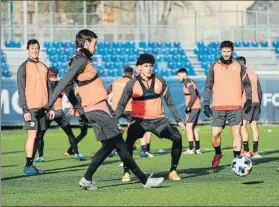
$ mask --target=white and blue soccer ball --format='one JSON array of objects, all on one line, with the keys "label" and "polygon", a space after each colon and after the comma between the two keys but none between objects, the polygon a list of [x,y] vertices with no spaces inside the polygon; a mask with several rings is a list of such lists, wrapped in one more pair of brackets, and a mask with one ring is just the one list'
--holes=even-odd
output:
[{"label": "white and blue soccer ball", "polygon": [[243,177],[249,175],[251,173],[252,169],[252,162],[248,157],[242,156],[238,156],[233,159],[231,167],[234,173],[239,176]]}]

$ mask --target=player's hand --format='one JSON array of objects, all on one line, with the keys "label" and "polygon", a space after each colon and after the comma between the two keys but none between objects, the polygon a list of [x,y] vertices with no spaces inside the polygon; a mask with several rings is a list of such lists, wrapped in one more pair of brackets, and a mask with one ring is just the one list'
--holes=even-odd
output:
[{"label": "player's hand", "polygon": [[191,113],[191,109],[192,111],[191,107],[186,107],[185,112],[187,114]]},{"label": "player's hand", "polygon": [[84,123],[88,123],[88,119],[86,118],[85,114],[81,114],[79,117],[80,119],[83,123],[84,125]]},{"label": "player's hand", "polygon": [[40,109],[35,112],[34,111],[34,116],[38,119],[42,118],[42,117],[46,116],[46,115],[48,111],[47,109],[43,107],[43,108]]},{"label": "player's hand", "polygon": [[123,130],[123,129],[120,124],[119,122],[118,125],[117,125],[119,130]]},{"label": "player's hand", "polygon": [[243,107],[244,112],[247,113],[252,109],[252,101],[250,100],[246,100],[246,101]]},{"label": "player's hand", "polygon": [[185,124],[183,122],[179,122],[178,125],[182,128],[183,132],[183,134],[186,130]]},{"label": "player's hand", "polygon": [[212,111],[209,105],[205,105],[204,108],[204,113],[209,119],[211,115],[212,117]]},{"label": "player's hand", "polygon": [[54,110],[50,110],[49,113],[49,119],[51,120],[55,118],[55,111]]},{"label": "player's hand", "polygon": [[24,120],[27,121],[31,121],[31,114],[32,113],[28,112],[24,114]]},{"label": "player's hand", "polygon": [[68,115],[68,117],[74,116],[75,112],[76,111],[72,108],[70,108],[67,115]]}]

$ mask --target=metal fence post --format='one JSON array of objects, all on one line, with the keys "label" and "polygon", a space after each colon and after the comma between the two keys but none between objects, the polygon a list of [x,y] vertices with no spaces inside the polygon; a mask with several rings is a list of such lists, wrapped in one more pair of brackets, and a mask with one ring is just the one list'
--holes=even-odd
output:
[{"label": "metal fence post", "polygon": [[23,1],[23,5],[24,9],[23,11],[24,23],[24,45],[27,44],[28,34],[28,24],[27,19],[28,7],[27,3],[28,5],[28,1]]}]

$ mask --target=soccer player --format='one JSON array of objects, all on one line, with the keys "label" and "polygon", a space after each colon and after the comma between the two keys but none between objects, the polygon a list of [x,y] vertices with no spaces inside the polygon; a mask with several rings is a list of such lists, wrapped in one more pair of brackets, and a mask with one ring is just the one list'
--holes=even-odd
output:
[{"label": "soccer player", "polygon": [[[56,122],[63,130],[67,136],[68,137],[71,148],[75,156],[74,158],[79,161],[84,161],[85,157],[81,154],[79,153],[78,149],[77,142],[71,128],[70,123],[62,108],[62,94],[60,94],[60,95],[56,100],[53,106],[53,107],[55,114],[55,119],[49,120],[47,115],[47,123],[49,127],[52,121],[52,120]],[[48,82],[49,96],[51,96],[57,85],[59,81],[57,76],[58,74],[58,70],[54,67],[49,67],[48,72]],[[43,154],[44,146],[44,135],[46,131],[41,131],[43,132],[38,133],[39,144],[38,145],[38,151],[39,157],[34,161],[37,162],[44,162]]]},{"label": "soccer player", "polygon": [[[140,68],[140,74],[127,83],[122,96],[115,111],[117,118],[121,117],[129,100],[132,98],[132,111],[133,121],[128,128],[127,135],[126,144],[131,156],[133,152],[133,145],[137,139],[143,137],[146,131],[151,132],[161,138],[166,138],[172,141],[172,147],[171,154],[172,158],[169,176],[169,180],[181,180],[176,171],[182,151],[182,140],[181,135],[176,127],[172,126],[169,120],[164,117],[164,110],[162,100],[163,98],[173,115],[179,126],[185,129],[185,127],[175,106],[171,97],[166,81],[161,77],[152,73],[155,60],[153,56],[149,54],[141,54],[138,59],[138,64]],[[124,172],[122,180],[123,182],[127,182],[131,180],[129,171],[130,167],[124,164]]]},{"label": "soccer player", "polygon": [[[239,64],[238,62],[233,59],[232,55],[234,48],[232,41],[223,41],[220,46],[221,59],[215,62],[209,70],[208,73],[205,85],[204,94],[204,112],[207,117],[210,117],[213,113],[212,120],[212,144],[215,150],[215,155],[212,162],[212,167],[217,168],[223,155],[221,151],[221,132],[225,125],[226,120],[228,120],[232,128],[233,142],[233,151],[234,157],[239,156],[242,143],[241,144],[240,126],[242,122],[242,87],[245,90],[247,99],[243,107],[244,112],[247,113],[251,110],[252,100],[251,83],[244,67]],[[210,107],[210,99],[212,90],[213,92],[213,104],[212,102],[213,112]]]},{"label": "soccer player", "polygon": [[109,154],[114,149],[116,149],[119,156],[125,165],[127,165],[141,182],[145,188],[158,187],[165,178],[151,178],[152,174],[148,177],[143,173],[127,150],[127,148],[123,139],[121,132],[118,128],[118,122],[113,111],[107,101],[108,95],[107,91],[101,78],[92,64],[90,60],[96,49],[97,39],[97,35],[93,32],[87,29],[82,29],[76,35],[76,45],[77,51],[71,59],[69,63],[69,69],[59,82],[55,90],[48,103],[40,110],[36,114],[37,117],[45,116],[46,112],[51,108],[55,101],[64,90],[68,94],[69,100],[74,107],[76,107],[79,101],[75,97],[73,89],[74,81],[78,84],[78,91],[85,114],[80,114],[80,117],[85,115],[88,120],[92,124],[97,140],[102,142],[102,146],[100,149],[92,158],[92,160],[84,176],[79,180],[79,186],[85,189],[92,190],[96,190],[97,188],[95,183],[92,179],[93,175]]},{"label": "soccer player", "polygon": [[[123,75],[122,77],[112,82],[109,89],[108,88],[108,92],[112,98],[111,101],[111,106],[114,112],[120,99],[122,95],[125,85],[132,79],[133,73],[133,68],[129,67],[125,67],[127,68],[124,68]],[[129,124],[132,120],[132,116],[131,111],[132,110],[131,105],[131,100],[130,100],[125,109],[125,111],[122,116],[128,123],[128,127],[129,125]],[[113,150],[110,154],[109,156],[112,157],[115,155],[115,151]],[[122,135],[123,135],[125,130],[122,130]]]},{"label": "soccer player", "polygon": [[[71,107],[68,112],[68,117],[71,118],[71,116],[75,116],[78,120],[80,129],[80,133],[79,134],[76,138],[76,142],[77,144],[87,135],[88,127],[88,123],[87,119],[84,120],[80,118],[80,116],[77,110],[72,106]],[[69,147],[64,153],[64,155],[69,156],[74,155],[74,152],[72,147]],[[78,91],[78,87],[75,87],[74,92],[77,98],[79,98]]]},{"label": "soccer player", "polygon": [[[186,69],[182,68],[177,71],[177,77],[180,82],[183,83],[183,90],[185,97],[185,102],[186,110],[185,108],[186,118],[185,120],[186,124],[186,130],[189,144],[189,148],[182,154],[196,154],[194,153],[201,154],[202,152],[200,146],[199,134],[196,128],[201,108],[199,92],[198,93],[198,88],[196,84],[193,80],[188,77],[188,73]],[[195,149],[193,143],[195,139]]]},{"label": "soccer player", "polygon": [[[141,149],[140,156],[145,158],[145,157],[149,158],[153,158],[154,156],[155,155],[151,154],[150,149],[151,136],[151,132],[145,132],[144,136],[141,138],[140,139],[141,145]],[[136,71],[135,76],[138,76],[140,73],[140,68],[137,60],[135,67],[136,65]]]},{"label": "soccer player", "polygon": [[[35,39],[30,39],[27,43],[28,59],[22,63],[17,72],[17,86],[19,95],[19,99],[20,105],[23,111],[24,121],[24,127],[27,131],[27,140],[25,146],[26,160],[26,164],[24,168],[24,173],[32,175],[39,174],[43,173],[43,171],[36,168],[33,164],[34,157],[37,149],[38,143],[38,138],[36,138],[38,133],[46,130],[47,128],[46,117],[38,118],[35,117],[35,112],[42,108],[46,104],[48,100],[48,91],[47,80],[48,68],[39,59],[39,54],[40,46],[39,42]],[[54,118],[55,115],[53,110],[49,110],[50,118]]]},{"label": "soccer player", "polygon": [[[258,132],[258,122],[261,110],[262,95],[262,91],[259,79],[256,73],[250,69],[246,68],[246,61],[245,57],[240,56],[235,60],[237,61],[247,69],[246,70],[246,72],[251,82],[252,96],[252,109],[247,113],[243,112],[243,124],[241,127],[241,134],[243,145],[244,150],[241,153],[242,156],[246,156],[256,158],[261,158],[261,156],[258,152],[259,133]],[[247,123],[249,122],[252,130],[253,136],[253,150],[251,153],[249,150],[249,145],[247,127]],[[242,103],[244,104],[246,100],[246,95],[244,90],[242,99],[243,97]]]}]

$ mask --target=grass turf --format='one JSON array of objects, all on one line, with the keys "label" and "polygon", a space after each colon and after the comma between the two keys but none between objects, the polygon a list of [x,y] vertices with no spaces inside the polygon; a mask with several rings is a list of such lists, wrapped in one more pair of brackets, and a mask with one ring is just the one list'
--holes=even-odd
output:
[{"label": "grass turf", "polygon": [[[235,205],[244,206],[274,206],[279,204],[279,192],[278,187],[279,173],[275,171],[279,164],[278,160],[279,154],[279,126],[260,126],[260,140],[259,149],[264,158],[253,161],[253,171],[248,177],[239,177],[233,174],[230,166],[232,159],[232,140],[229,126],[223,131],[222,148],[224,152],[224,156],[218,169],[211,169],[211,161],[214,155],[210,141],[210,126],[199,126],[201,145],[204,153],[200,155],[182,155],[178,169],[182,181],[164,181],[161,187],[156,189],[144,189],[134,176],[131,183],[121,183],[122,168],[117,165],[121,163],[118,156],[106,159],[94,176],[94,180],[99,188],[97,191],[84,191],[78,187],[78,181],[84,174],[90,160],[90,156],[100,147],[100,143],[97,142],[91,129],[79,146],[80,152],[86,156],[87,160],[82,162],[77,161],[70,157],[66,157],[62,154],[68,146],[67,138],[61,129],[50,129],[45,135],[45,163],[34,165],[47,171],[44,175],[36,176],[27,176],[22,173],[25,162],[24,148],[26,132],[22,130],[2,130],[2,205],[47,206],[53,205],[58,206],[98,206],[102,205],[127,206],[188,206],[200,205],[221,206]],[[139,141],[134,156],[145,173],[155,172],[155,176],[163,176],[167,178],[170,165],[170,141],[163,139],[161,140],[153,136],[151,146],[153,152],[159,149],[165,149],[168,153],[156,154],[153,159],[139,157]],[[188,144],[184,135],[183,142],[184,150]],[[80,130],[74,129],[76,135]],[[250,141],[250,150],[253,145]]]}]

